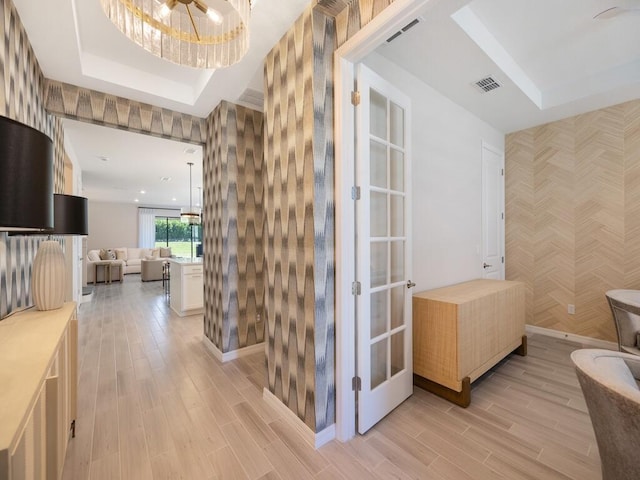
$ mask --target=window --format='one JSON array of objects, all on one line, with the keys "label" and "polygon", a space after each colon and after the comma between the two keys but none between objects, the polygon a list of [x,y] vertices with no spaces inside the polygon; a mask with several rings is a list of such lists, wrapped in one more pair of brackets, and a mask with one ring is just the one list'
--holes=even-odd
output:
[{"label": "window", "polygon": [[173,256],[189,258],[192,256],[191,249],[191,235],[193,235],[193,255],[195,258],[197,246],[201,241],[202,225],[196,225],[192,226],[181,222],[180,218],[162,217],[156,217],[155,222],[155,247],[170,247]]}]

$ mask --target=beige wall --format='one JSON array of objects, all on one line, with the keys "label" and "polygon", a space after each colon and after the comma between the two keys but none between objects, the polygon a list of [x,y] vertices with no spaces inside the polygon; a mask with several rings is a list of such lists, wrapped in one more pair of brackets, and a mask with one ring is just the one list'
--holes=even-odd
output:
[{"label": "beige wall", "polygon": [[98,202],[89,201],[88,210],[89,223],[88,250],[111,247],[138,247],[138,210],[137,206],[129,204]]},{"label": "beige wall", "polygon": [[[510,134],[506,138],[506,273],[508,279],[525,281],[527,285],[527,324],[610,341],[615,341],[615,332],[604,294],[607,290],[617,288],[640,288],[640,100],[638,100]],[[569,304],[575,305],[575,316],[567,313]]]}]

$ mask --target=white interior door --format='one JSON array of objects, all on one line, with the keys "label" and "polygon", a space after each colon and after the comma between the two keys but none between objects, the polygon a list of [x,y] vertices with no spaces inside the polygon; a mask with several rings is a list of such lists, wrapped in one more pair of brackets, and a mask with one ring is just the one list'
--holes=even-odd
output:
[{"label": "white interior door", "polygon": [[357,80],[360,102],[356,109],[356,182],[360,189],[360,198],[356,203],[356,272],[361,291],[357,298],[357,370],[361,386],[358,396],[358,432],[364,433],[413,393],[411,300],[411,283],[410,206],[410,101],[402,92],[364,66],[358,65]]},{"label": "white interior door", "polygon": [[504,156],[502,152],[483,143],[482,148],[482,228],[483,242],[482,246],[483,258],[483,278],[504,280],[505,276],[504,265]]}]

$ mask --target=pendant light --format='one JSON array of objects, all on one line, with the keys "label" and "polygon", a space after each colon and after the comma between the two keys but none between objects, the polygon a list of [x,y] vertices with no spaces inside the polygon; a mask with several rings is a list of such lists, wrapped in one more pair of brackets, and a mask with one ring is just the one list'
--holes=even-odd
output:
[{"label": "pendant light", "polygon": [[181,220],[183,223],[187,223],[191,225],[199,225],[201,222],[201,212],[200,208],[194,208],[192,204],[192,170],[193,162],[188,162],[189,168],[189,208],[181,208]]}]

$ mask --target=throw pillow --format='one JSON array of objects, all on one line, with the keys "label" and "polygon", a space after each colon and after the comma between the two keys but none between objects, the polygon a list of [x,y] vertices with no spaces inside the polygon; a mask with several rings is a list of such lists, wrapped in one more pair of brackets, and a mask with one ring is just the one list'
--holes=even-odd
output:
[{"label": "throw pillow", "polygon": [[112,249],[107,249],[107,254],[108,258],[105,259],[107,260],[116,260],[116,252]]},{"label": "throw pillow", "polygon": [[171,248],[165,248],[161,247],[160,250],[160,257],[165,257],[163,258],[171,257]]},{"label": "throw pillow", "polygon": [[97,250],[90,250],[87,255],[90,262],[91,261],[100,261],[99,251]]},{"label": "throw pillow", "polygon": [[116,249],[115,251],[117,260],[127,260],[127,253],[126,249]]},{"label": "throw pillow", "polygon": [[154,257],[159,257],[160,255],[160,248],[153,248],[155,249],[151,249],[151,256]]},{"label": "throw pillow", "polygon": [[110,259],[110,255],[107,249],[101,249],[99,253],[99,256],[101,260],[108,260]]},{"label": "throw pillow", "polygon": [[145,256],[144,259],[146,261],[152,261],[157,260],[157,257],[151,256]]}]

